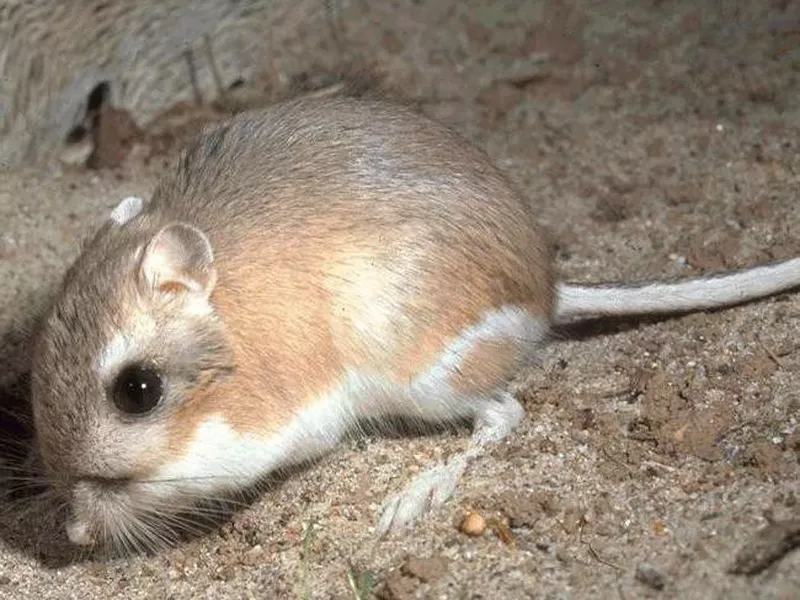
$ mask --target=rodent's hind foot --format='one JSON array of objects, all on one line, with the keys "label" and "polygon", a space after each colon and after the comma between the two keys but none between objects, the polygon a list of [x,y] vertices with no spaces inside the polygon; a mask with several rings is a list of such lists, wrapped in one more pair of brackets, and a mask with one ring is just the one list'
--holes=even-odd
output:
[{"label": "rodent's hind foot", "polygon": [[454,455],[448,463],[427,469],[415,476],[403,490],[390,496],[381,507],[381,512],[376,528],[376,533],[381,536],[397,531],[423,515],[431,509],[444,503],[453,495],[460,479],[470,462],[484,453],[488,444],[499,442],[508,436],[524,416],[524,409],[510,393],[505,391],[496,393],[491,399],[482,399],[477,403],[472,434],[468,448],[464,451]]},{"label": "rodent's hind foot", "polygon": [[447,465],[440,465],[426,470],[419,474],[401,491],[390,496],[382,506],[381,513],[376,529],[379,537],[400,529],[424,514],[434,507],[443,503],[451,497],[455,490],[468,462],[468,458],[465,453],[458,453]]}]

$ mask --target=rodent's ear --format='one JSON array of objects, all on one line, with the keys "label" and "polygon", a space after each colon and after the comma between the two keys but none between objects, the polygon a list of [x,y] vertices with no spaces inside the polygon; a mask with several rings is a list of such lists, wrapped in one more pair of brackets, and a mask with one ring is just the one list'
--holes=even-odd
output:
[{"label": "rodent's ear", "polygon": [[109,215],[109,220],[117,226],[122,226],[135,217],[141,212],[144,206],[144,199],[134,196],[129,196],[122,199]]},{"label": "rodent's ear", "polygon": [[152,238],[145,248],[140,265],[140,277],[149,289],[169,293],[189,292],[209,297],[216,282],[216,272],[212,247],[208,238],[202,231],[192,225],[181,223],[174,223],[163,228]]}]

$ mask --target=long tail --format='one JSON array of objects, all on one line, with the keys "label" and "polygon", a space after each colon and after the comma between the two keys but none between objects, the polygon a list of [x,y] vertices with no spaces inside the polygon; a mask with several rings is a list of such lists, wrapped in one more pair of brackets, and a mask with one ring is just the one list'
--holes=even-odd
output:
[{"label": "long tail", "polygon": [[743,303],[800,287],[800,257],[732,272],[673,281],[651,282],[629,285],[602,284],[598,285],[581,285],[562,283],[557,285],[557,302],[554,320],[557,324],[607,316],[636,316],[700,311]]}]

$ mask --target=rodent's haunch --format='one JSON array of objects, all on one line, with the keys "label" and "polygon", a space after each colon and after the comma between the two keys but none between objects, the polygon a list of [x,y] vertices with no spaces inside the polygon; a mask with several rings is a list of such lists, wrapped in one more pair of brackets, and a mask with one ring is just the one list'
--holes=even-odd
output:
[{"label": "rodent's haunch", "polygon": [[67,531],[76,543],[114,542],[128,546],[163,537],[173,514],[255,484],[275,470],[329,451],[359,419],[392,416],[439,421],[469,418],[475,425],[469,449],[446,464],[424,472],[385,503],[377,526],[381,534],[405,524],[451,495],[464,468],[488,443],[504,438],[523,417],[523,408],[506,389],[506,383],[543,343],[553,322],[591,316],[695,310],[731,304],[785,290],[800,284],[800,258],[721,277],[624,287],[584,287],[557,282],[548,247],[536,225],[533,210],[483,154],[452,131],[406,109],[379,102],[332,99],[287,102],[262,111],[242,114],[203,135],[183,153],[177,169],[160,182],[151,200],[123,199],[69,271],[37,338],[32,375],[32,395],[38,450],[53,484],[69,498],[72,516]]}]

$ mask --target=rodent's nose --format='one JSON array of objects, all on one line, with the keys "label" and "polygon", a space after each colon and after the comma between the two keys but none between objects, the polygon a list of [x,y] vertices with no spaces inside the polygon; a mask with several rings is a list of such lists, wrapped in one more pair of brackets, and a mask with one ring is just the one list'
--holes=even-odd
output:
[{"label": "rodent's nose", "polygon": [[90,476],[85,476],[79,477],[79,480],[89,482],[98,485],[109,486],[118,485],[122,485],[130,482],[132,478],[127,476],[119,476],[113,477],[92,475]]},{"label": "rodent's nose", "polygon": [[94,506],[97,502],[101,502],[114,495],[115,491],[120,489],[126,485],[130,480],[126,478],[86,477],[81,477],[75,481],[71,487],[71,494],[73,502],[79,505],[86,506]]},{"label": "rodent's nose", "polygon": [[95,545],[95,541],[89,530],[88,523],[73,519],[66,524],[66,531],[69,541],[76,545],[87,546]]},{"label": "rodent's nose", "polygon": [[107,476],[92,474],[87,474],[83,473],[75,476],[74,480],[76,488],[80,487],[89,488],[98,488],[105,489],[122,487],[131,481],[133,477],[125,476]]}]

